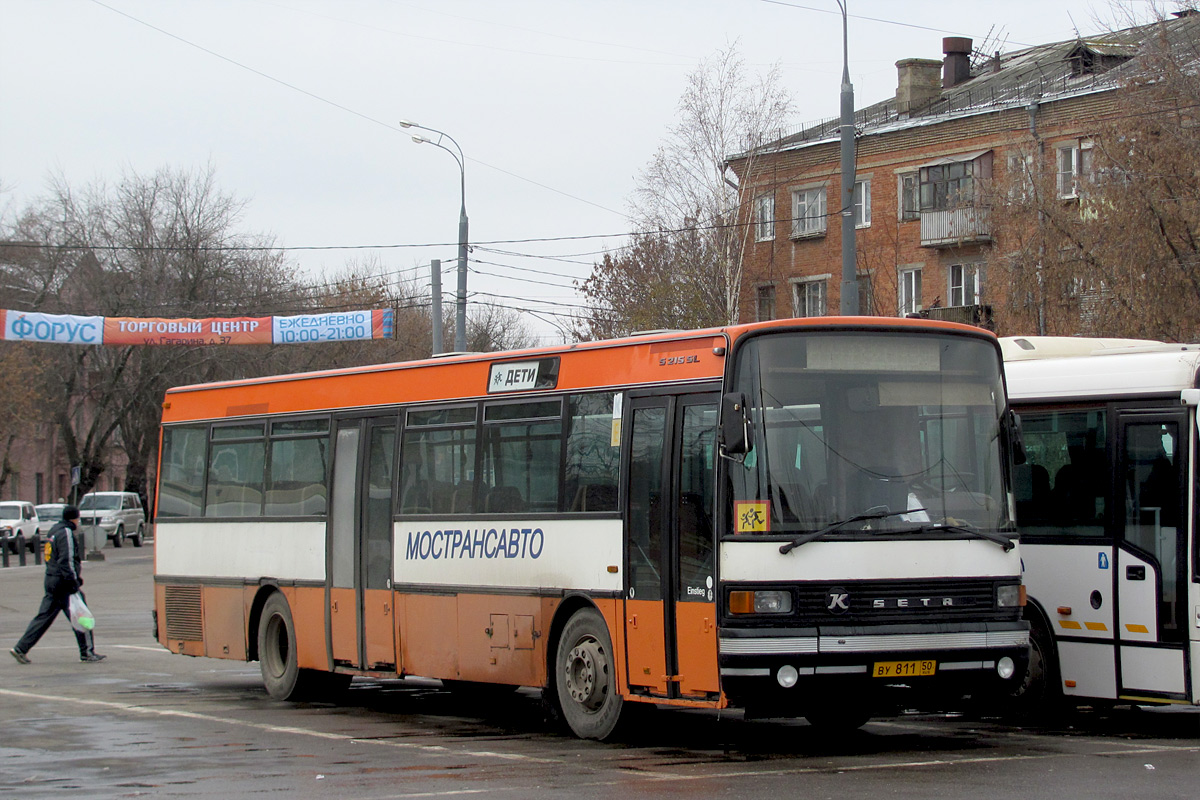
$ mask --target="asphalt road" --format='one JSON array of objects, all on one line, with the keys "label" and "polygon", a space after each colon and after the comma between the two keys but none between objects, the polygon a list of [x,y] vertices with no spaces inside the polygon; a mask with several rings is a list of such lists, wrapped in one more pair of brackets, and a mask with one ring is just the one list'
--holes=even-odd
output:
[{"label": "asphalt road", "polygon": [[[819,798],[945,797],[1098,798],[1195,798],[1200,767],[1200,714],[1129,709],[1081,710],[1058,725],[1026,730],[966,714],[910,715],[872,722],[848,738],[830,741],[801,721],[745,720],[739,715],[659,709],[644,716],[616,743],[583,742],[562,734],[547,720],[536,692],[524,690],[482,700],[450,694],[435,681],[357,679],[341,705],[278,703],[262,691],[256,664],[169,655],[151,637],[152,547],[124,547],[84,566],[85,590],[97,619],[97,650],[109,656],[102,664],[81,664],[67,620],[61,618],[31,653],[32,665],[0,660],[0,794],[19,798],[230,797],[344,798],[367,800],[485,795],[527,800],[651,797]],[[42,567],[0,569],[0,643],[5,651],[15,643],[40,602]]]}]

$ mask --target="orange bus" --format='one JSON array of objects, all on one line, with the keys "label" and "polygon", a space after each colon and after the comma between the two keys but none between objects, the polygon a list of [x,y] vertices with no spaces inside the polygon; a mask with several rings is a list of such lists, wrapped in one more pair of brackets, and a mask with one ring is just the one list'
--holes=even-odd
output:
[{"label": "orange bus", "polygon": [[539,686],[577,736],[606,739],[633,702],[801,716],[831,728],[855,728],[891,704],[950,694],[1007,691],[1026,671],[1028,636],[1010,481],[1014,422],[1007,408],[999,343],[985,330],[947,323],[881,318],[815,319],[768,322],[506,353],[457,355],[430,360],[174,388],[165,395],[156,510],[155,625],[161,644],[179,654],[259,661],[267,691],[281,700],[333,693],[357,675],[439,678],[451,687]]}]

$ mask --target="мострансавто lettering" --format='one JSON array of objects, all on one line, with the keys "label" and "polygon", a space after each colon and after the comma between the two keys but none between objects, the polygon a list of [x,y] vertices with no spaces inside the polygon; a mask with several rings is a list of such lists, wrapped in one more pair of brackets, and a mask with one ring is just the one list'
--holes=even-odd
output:
[{"label": "\u043c\u043e\u0441\u0442\u0440\u0430\u043d\u0441\u0430\u0432\u0442\u043e lettering", "polygon": [[540,558],[544,545],[544,533],[541,528],[483,529],[485,528],[463,530],[409,531],[405,556],[406,560],[451,559],[491,559]]}]

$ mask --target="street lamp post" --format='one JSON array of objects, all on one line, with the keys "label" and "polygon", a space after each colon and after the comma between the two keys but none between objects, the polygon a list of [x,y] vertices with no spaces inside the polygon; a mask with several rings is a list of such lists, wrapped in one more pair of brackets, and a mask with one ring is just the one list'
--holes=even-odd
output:
[{"label": "street lamp post", "polygon": [[[451,154],[460,168],[460,180],[461,200],[458,235],[458,256],[456,306],[455,351],[462,352],[466,350],[467,257],[468,251],[468,219],[465,208],[465,159],[462,149],[453,138],[444,132],[403,119],[399,123],[402,128],[414,128],[437,135],[436,140],[417,133],[411,137],[415,143],[428,143]],[[443,140],[450,142],[454,149],[443,144]],[[440,320],[434,320],[433,325],[440,326]]]},{"label": "street lamp post", "polygon": [[846,0],[837,0],[843,19],[843,44],[844,66],[841,86],[840,109],[841,232],[842,254],[842,281],[840,311],[842,315],[858,315],[859,303],[856,264],[856,234],[854,216],[855,153],[854,99],[848,66],[848,32]]}]

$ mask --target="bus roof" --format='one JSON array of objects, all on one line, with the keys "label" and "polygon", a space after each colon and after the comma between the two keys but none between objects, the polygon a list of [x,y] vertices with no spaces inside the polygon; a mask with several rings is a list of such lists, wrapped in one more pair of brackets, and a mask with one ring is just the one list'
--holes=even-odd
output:
[{"label": "bus roof", "polygon": [[[567,390],[721,379],[724,373],[724,348],[745,334],[771,329],[910,330],[965,334],[996,340],[987,330],[943,321],[875,317],[828,317],[778,320],[691,331],[656,331],[618,339],[515,351],[446,355],[430,359],[176,387],[168,390],[163,405],[163,423],[275,413],[291,413],[485,396],[504,397],[505,393],[486,393],[491,367],[503,362],[532,362],[541,359],[561,359],[555,389]],[[413,380],[413,370],[422,370],[419,380]]]},{"label": "bus roof", "polygon": [[1037,359],[1073,356],[1098,355],[1102,352],[1122,351],[1127,352],[1160,349],[1168,344],[1160,341],[1117,338],[1096,338],[1061,336],[1012,336],[1000,338],[1004,360],[1008,362]]},{"label": "bus roof", "polygon": [[[1197,388],[1200,369],[1200,345],[1173,344],[1138,340],[1116,340],[1078,339],[1071,337],[1015,337],[1030,340],[1058,340],[1038,349],[1040,356],[1010,358],[1013,338],[1002,339],[1001,344],[1006,360],[1005,369],[1009,399],[1020,401],[1043,399],[1075,399],[1141,395],[1177,395],[1181,390]],[[1049,355],[1055,352],[1068,354],[1073,346],[1077,348],[1075,355]],[[1110,344],[1089,347],[1098,341]]]}]

